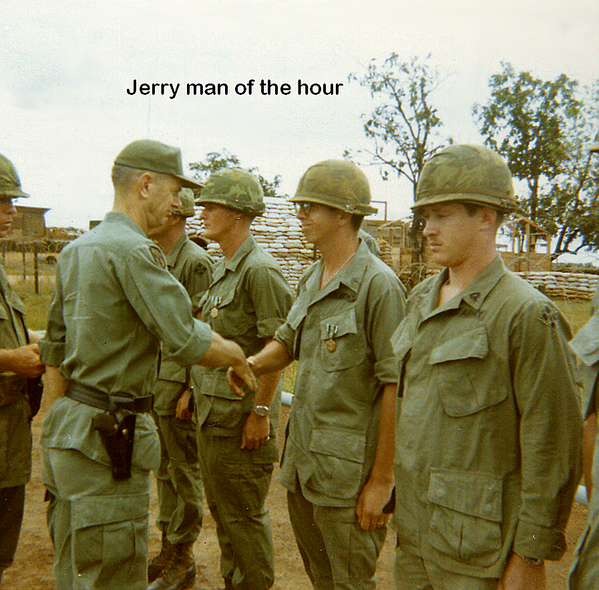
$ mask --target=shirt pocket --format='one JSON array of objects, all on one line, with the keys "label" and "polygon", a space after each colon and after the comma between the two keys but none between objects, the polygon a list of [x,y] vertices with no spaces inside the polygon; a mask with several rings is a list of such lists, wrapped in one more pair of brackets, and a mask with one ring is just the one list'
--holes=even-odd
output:
[{"label": "shirt pocket", "polygon": [[353,309],[343,313],[329,317],[320,321],[320,354],[322,366],[326,372],[333,372],[357,366],[364,361],[367,353],[366,343],[362,331],[358,331],[355,311]]},{"label": "shirt pocket", "polygon": [[507,397],[507,390],[502,379],[498,378],[495,369],[496,363],[488,362],[489,352],[488,336],[484,325],[480,324],[469,328],[458,335],[443,342],[432,349],[430,356],[430,362],[434,367],[435,383],[445,411],[449,415],[455,417],[470,415],[500,403]]},{"label": "shirt pocket", "polygon": [[366,438],[364,434],[352,430],[329,427],[317,427],[312,430],[309,449],[310,448],[312,468],[310,477],[307,483],[312,490],[331,498],[336,498],[345,500],[357,497],[362,483],[362,471],[365,455]]},{"label": "shirt pocket", "polygon": [[237,292],[236,285],[231,285],[229,289],[224,289],[217,294],[211,295],[207,298],[202,311],[202,319],[210,325],[212,329],[224,337],[229,339],[233,339],[244,334],[254,326],[256,325],[256,319],[254,315],[246,312],[240,298],[236,298]]},{"label": "shirt pocket", "polygon": [[442,554],[466,564],[485,567],[493,565],[500,557],[502,548],[501,523],[502,519],[502,499],[503,485],[500,477],[485,473],[450,470],[433,469],[429,481],[428,499],[432,507],[432,511],[428,538],[431,545]]}]

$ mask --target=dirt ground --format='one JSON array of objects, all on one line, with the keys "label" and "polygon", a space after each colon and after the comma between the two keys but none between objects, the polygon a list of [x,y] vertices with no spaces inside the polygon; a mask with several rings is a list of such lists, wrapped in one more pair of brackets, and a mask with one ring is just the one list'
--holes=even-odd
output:
[{"label": "dirt ground", "polygon": [[[33,424],[34,450],[32,479],[28,485],[25,515],[19,545],[13,566],[5,572],[2,583],[2,590],[51,590],[55,588],[52,567],[52,547],[47,534],[45,515],[44,492],[40,477],[39,454],[40,423],[46,408],[43,407]],[[288,521],[284,489],[278,482],[276,471],[268,498],[273,530],[276,560],[276,581],[273,590],[309,590],[311,586],[303,568]],[[207,512],[202,532],[195,546],[196,562],[199,566],[195,590],[217,590],[223,587],[219,572],[219,552],[214,522]],[[559,563],[548,563],[549,590],[565,590],[567,586],[567,577],[576,540],[583,530],[586,519],[586,508],[576,503],[567,531],[569,548],[567,554]],[[393,590],[393,549],[395,544],[394,533],[390,531],[379,562],[377,574],[377,589],[384,590]],[[150,556],[159,550],[159,534],[154,524],[157,511],[156,493],[153,489],[151,511]],[[287,418],[284,409],[282,423]]]}]

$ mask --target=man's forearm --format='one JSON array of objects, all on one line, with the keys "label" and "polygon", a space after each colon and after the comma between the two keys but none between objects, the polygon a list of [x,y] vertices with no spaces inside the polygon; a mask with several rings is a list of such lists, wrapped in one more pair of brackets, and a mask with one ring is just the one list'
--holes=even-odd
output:
[{"label": "man's forearm", "polygon": [[256,376],[281,371],[291,363],[293,359],[289,355],[285,347],[279,342],[273,339],[258,353],[250,357],[250,363],[253,371]]}]

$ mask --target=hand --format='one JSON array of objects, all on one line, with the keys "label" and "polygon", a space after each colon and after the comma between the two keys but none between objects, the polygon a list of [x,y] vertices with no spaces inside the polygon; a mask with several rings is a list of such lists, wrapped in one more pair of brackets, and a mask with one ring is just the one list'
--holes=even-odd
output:
[{"label": "hand", "polygon": [[193,413],[189,411],[189,401],[191,397],[192,393],[188,388],[182,394],[177,403],[176,412],[176,417],[180,420],[184,421],[188,421],[192,419]]},{"label": "hand", "polygon": [[45,366],[40,359],[39,348],[38,344],[31,344],[15,349],[3,349],[1,364],[3,370],[9,370],[21,377],[28,378],[33,378],[42,375],[45,371]]},{"label": "hand", "polygon": [[255,391],[257,384],[256,379],[251,370],[254,362],[253,357],[247,357],[247,365],[255,386],[251,387],[238,371],[236,367],[232,366],[227,370],[227,379],[230,390],[238,397],[242,398],[245,397],[244,385],[248,385],[251,389]]},{"label": "hand", "polygon": [[262,417],[252,411],[248,417],[244,426],[242,437],[241,449],[247,449],[252,450],[257,449],[265,442],[270,439],[270,421],[268,416]]},{"label": "hand", "polygon": [[359,496],[356,507],[356,515],[361,528],[364,530],[372,531],[387,525],[391,515],[383,513],[383,509],[389,500],[393,486],[393,481],[377,479],[371,476],[366,483]]},{"label": "hand", "polygon": [[544,563],[537,566],[530,565],[516,553],[512,553],[507,562],[503,577],[497,581],[497,590],[546,590],[546,573]]}]

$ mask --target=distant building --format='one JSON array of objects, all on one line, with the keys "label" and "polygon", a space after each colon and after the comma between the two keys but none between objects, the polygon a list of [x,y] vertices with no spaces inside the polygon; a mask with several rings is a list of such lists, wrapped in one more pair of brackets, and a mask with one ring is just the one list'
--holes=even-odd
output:
[{"label": "distant building", "polygon": [[11,232],[7,237],[10,239],[26,238],[37,238],[46,236],[46,228],[44,215],[50,208],[32,207],[28,206],[16,205],[17,212],[14,217]]}]

